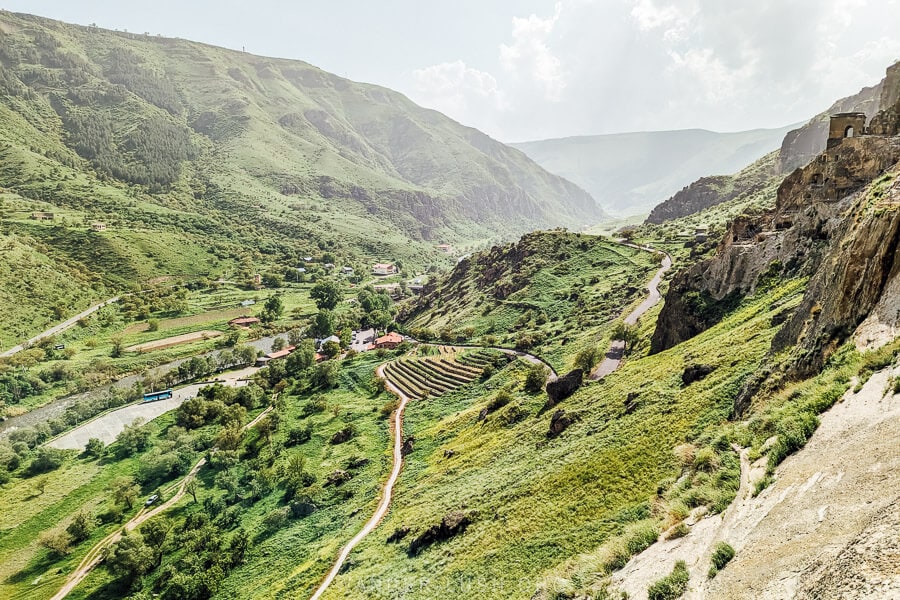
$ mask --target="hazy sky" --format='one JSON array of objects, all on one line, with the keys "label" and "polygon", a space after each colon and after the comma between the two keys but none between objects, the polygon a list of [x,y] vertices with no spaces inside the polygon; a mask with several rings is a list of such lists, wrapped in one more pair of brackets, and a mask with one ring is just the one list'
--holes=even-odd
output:
[{"label": "hazy sky", "polygon": [[477,127],[505,142],[583,134],[699,127],[722,131],[778,126],[810,118],[837,99],[880,80],[887,65],[900,57],[900,0],[492,0],[298,0],[0,0],[0,8],[110,28],[187,38],[265,55],[302,59],[340,75],[393,88],[468,125]]}]

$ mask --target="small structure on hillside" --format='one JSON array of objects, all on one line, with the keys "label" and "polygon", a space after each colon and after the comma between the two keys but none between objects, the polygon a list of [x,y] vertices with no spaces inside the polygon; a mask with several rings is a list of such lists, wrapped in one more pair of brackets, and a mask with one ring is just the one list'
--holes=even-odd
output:
[{"label": "small structure on hillside", "polygon": [[384,276],[396,274],[397,270],[396,266],[390,263],[376,263],[373,267],[372,271],[374,275]]},{"label": "small structure on hillside", "polygon": [[396,332],[392,332],[378,338],[374,341],[375,348],[382,349],[396,349],[403,341],[403,336]]},{"label": "small structure on hillside", "polygon": [[441,244],[436,246],[437,249],[442,252],[446,254],[453,254],[453,246],[449,244]]},{"label": "small structure on hillside", "polygon": [[841,142],[843,139],[857,137],[866,134],[866,125],[867,117],[865,113],[861,112],[849,112],[836,114],[830,117],[830,122],[829,133],[827,143],[827,148],[832,148]]},{"label": "small structure on hillside", "polygon": [[240,304],[241,307],[245,307],[245,308],[256,304],[256,301],[252,299],[243,300]]},{"label": "small structure on hillside", "polygon": [[229,325],[235,327],[243,327],[245,328],[260,323],[260,319],[255,317],[245,316],[241,316],[233,319],[228,322]]},{"label": "small structure on hillside", "polygon": [[40,221],[47,220],[55,220],[55,213],[51,212],[42,212],[32,212],[31,219]]},{"label": "small structure on hillside", "polygon": [[107,228],[106,224],[101,222],[93,222],[91,225],[91,229],[96,232],[105,231]]},{"label": "small structure on hillside", "polygon": [[253,285],[258,287],[262,285],[262,275],[257,273],[252,276]]}]

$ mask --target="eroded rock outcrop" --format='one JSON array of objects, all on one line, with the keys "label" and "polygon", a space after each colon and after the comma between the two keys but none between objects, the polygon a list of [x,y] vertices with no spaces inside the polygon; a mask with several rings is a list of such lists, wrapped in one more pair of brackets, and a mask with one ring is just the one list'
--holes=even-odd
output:
[{"label": "eroded rock outcrop", "polygon": [[574,369],[568,373],[554,380],[549,381],[546,386],[546,391],[548,395],[547,407],[552,407],[574,394],[581,386],[583,381],[584,373],[581,369]]},{"label": "eroded rock outcrop", "polygon": [[[773,343],[773,352],[796,345],[795,375],[808,375],[819,369],[833,350],[847,339],[861,323],[866,322],[874,333],[896,327],[900,309],[898,272],[900,268],[900,187],[897,168],[900,153],[900,102],[872,119],[886,135],[872,135],[832,140],[824,153],[786,178],[779,188],[775,210],[735,220],[720,243],[715,257],[678,272],[671,285],[652,340],[651,352],[663,351],[713,326],[746,295],[777,277],[804,275],[811,277],[803,302],[786,321]],[[894,84],[885,87],[885,96],[894,94]],[[896,65],[888,75],[900,70]]]}]

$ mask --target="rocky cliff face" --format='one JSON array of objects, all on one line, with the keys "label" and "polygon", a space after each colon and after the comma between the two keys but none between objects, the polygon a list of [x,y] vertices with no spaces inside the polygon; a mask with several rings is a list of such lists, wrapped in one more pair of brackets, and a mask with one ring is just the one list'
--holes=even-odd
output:
[{"label": "rocky cliff face", "polygon": [[773,178],[779,175],[778,151],[767,155],[736,174],[704,177],[696,181],[653,209],[646,222],[653,224],[661,224],[667,221],[698,213],[710,207],[743,197],[748,197],[763,190]]},{"label": "rocky cliff face", "polygon": [[889,106],[894,103],[881,105],[881,94],[884,81],[874,86],[863,88],[860,92],[854,95],[837,101],[827,110],[821,113],[812,119],[805,125],[788,133],[783,140],[780,152],[780,173],[788,173],[799,167],[804,165],[824,151],[828,134],[830,115],[839,113],[852,112],[863,112],[871,119],[879,110],[880,106]]},{"label": "rocky cliff face", "polygon": [[735,220],[718,247],[716,256],[679,273],[671,284],[652,342],[652,352],[667,349],[718,322],[740,298],[776,277],[805,275],[811,277],[802,305],[791,315],[773,343],[773,352],[796,345],[794,372],[808,375],[819,369],[832,351],[865,322],[869,338],[896,327],[900,316],[900,192],[898,161],[900,157],[900,121],[891,115],[900,114],[900,107],[896,104],[873,119],[887,135],[871,135],[841,140],[806,166],[792,173],[780,186],[775,209],[756,216]]}]

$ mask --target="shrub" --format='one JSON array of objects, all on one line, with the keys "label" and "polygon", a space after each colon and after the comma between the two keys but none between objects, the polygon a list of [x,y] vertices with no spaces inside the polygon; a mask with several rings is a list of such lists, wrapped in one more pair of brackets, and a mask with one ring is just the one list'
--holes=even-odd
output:
[{"label": "shrub", "polygon": [[707,577],[712,578],[734,558],[735,554],[735,550],[727,542],[718,542],[715,547],[711,559],[711,565]]},{"label": "shrub", "polygon": [[710,447],[704,447],[697,451],[694,457],[693,466],[696,471],[709,472],[715,471],[718,467],[719,463],[718,457],[714,449]]},{"label": "shrub", "polygon": [[537,393],[542,390],[547,379],[547,368],[542,364],[533,364],[529,366],[524,385],[525,390],[529,393]]},{"label": "shrub", "polygon": [[804,411],[784,418],[776,426],[777,441],[769,452],[767,469],[770,473],[789,455],[803,447],[807,441],[818,427],[819,421],[817,416],[809,412]]},{"label": "shrub", "polygon": [[654,521],[650,520],[645,520],[631,525],[627,528],[624,536],[626,548],[630,555],[638,554],[656,542],[660,533],[658,527]]},{"label": "shrub", "polygon": [[40,447],[37,451],[35,456],[28,468],[28,474],[33,475],[53,471],[61,466],[66,456],[66,451],[48,447]]},{"label": "shrub", "polygon": [[380,410],[380,414],[382,418],[387,418],[398,408],[400,403],[397,398],[393,398],[382,406]]},{"label": "shrub", "polygon": [[687,589],[687,585],[690,577],[685,561],[678,561],[669,575],[651,584],[648,589],[648,600],[675,600],[683,595]]},{"label": "shrub", "polygon": [[666,535],[667,540],[675,539],[683,537],[690,533],[690,529],[687,524],[682,521],[670,530]]}]

